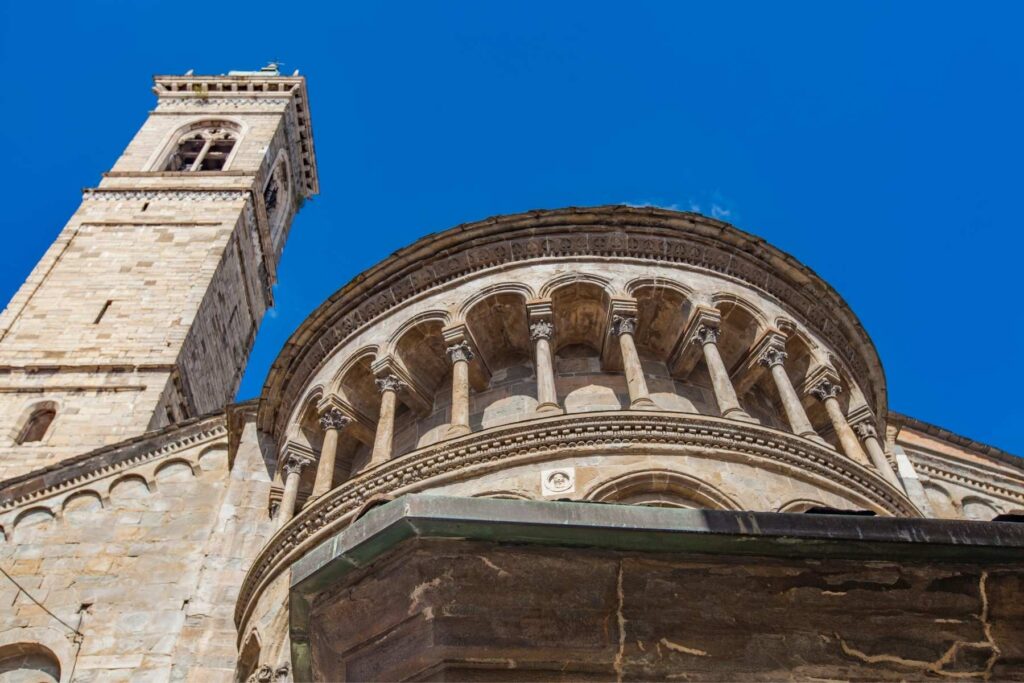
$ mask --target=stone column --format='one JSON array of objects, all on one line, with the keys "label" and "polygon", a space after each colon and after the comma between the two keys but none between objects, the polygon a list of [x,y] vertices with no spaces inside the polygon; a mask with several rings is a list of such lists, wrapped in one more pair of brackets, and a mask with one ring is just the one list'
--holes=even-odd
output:
[{"label": "stone column", "polygon": [[278,520],[278,528],[284,526],[294,515],[302,468],[309,464],[306,460],[293,456],[288,456],[282,468],[285,476],[284,490],[277,514]]},{"label": "stone column", "polygon": [[823,402],[831,422],[840,442],[843,452],[854,461],[866,466],[870,466],[870,461],[860,445],[859,441],[848,423],[836,398],[841,391],[841,387],[827,378],[823,378],[810,390],[813,395]]},{"label": "stone column", "polygon": [[863,442],[872,463],[881,475],[898,489],[902,489],[902,485],[896,475],[884,453],[875,426],[869,421],[865,420],[855,424],[853,428],[857,435]]},{"label": "stone column", "polygon": [[723,417],[750,422],[756,421],[741,408],[734,388],[717,346],[720,333],[719,328],[702,324],[696,330],[694,342],[701,345],[705,360],[711,379],[716,401]]},{"label": "stone column", "polygon": [[337,409],[332,407],[324,411],[320,418],[319,423],[324,432],[323,443],[318,463],[315,481],[310,500],[317,498],[333,488],[333,477],[340,431],[352,421]]},{"label": "stone column", "polygon": [[530,338],[535,344],[535,370],[537,381],[537,412],[561,412],[557,397],[553,360],[550,342],[554,333],[554,327],[552,322],[545,320],[541,320],[530,324]]},{"label": "stone column", "polygon": [[613,317],[612,334],[618,336],[629,395],[631,409],[649,409],[657,407],[650,397],[641,362],[635,344],[634,336],[638,322],[635,317],[617,315]]},{"label": "stone column", "polygon": [[455,436],[470,433],[469,418],[469,362],[475,357],[467,341],[462,341],[447,348],[447,353],[452,364],[452,383],[451,424],[448,430],[448,436]]},{"label": "stone column", "polygon": [[396,375],[388,375],[375,381],[381,393],[381,404],[371,457],[366,469],[371,469],[391,459],[394,431],[394,417],[396,404],[397,392],[404,384]]},{"label": "stone column", "polygon": [[799,436],[821,442],[821,438],[814,430],[808,418],[798,395],[785,370],[784,363],[787,356],[786,351],[770,345],[762,353],[758,359],[760,364],[769,368],[781,400],[788,421],[793,432]]}]

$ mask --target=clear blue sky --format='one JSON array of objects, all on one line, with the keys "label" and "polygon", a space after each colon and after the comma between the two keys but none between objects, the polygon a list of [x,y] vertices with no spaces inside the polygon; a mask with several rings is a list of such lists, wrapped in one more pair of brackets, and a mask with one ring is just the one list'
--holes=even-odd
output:
[{"label": "clear blue sky", "polygon": [[308,76],[322,191],[299,215],[280,272],[276,310],[264,321],[239,398],[254,397],[283,342],[311,310],[358,272],[426,233],[492,215],[529,209],[612,203],[649,203],[715,214],[795,255],[835,286],[858,314],[878,347],[888,377],[891,408],[1024,455],[1021,414],[1024,355],[1020,276],[1022,160],[1024,156],[1024,3],[616,3],[584,2],[336,3],[40,2],[0,0],[0,52],[2,56],[3,248],[0,252],[0,298],[8,300],[76,207],[82,186],[95,185],[153,106],[150,74],[256,68],[275,58]]}]

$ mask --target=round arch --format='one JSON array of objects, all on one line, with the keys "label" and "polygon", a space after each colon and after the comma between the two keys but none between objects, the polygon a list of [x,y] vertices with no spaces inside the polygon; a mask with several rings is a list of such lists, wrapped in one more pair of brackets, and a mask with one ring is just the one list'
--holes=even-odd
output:
[{"label": "round arch", "polygon": [[617,476],[599,483],[591,489],[583,498],[590,501],[673,507],[688,507],[733,510],[743,509],[739,503],[722,491],[699,479],[676,471],[660,469],[649,469]]}]

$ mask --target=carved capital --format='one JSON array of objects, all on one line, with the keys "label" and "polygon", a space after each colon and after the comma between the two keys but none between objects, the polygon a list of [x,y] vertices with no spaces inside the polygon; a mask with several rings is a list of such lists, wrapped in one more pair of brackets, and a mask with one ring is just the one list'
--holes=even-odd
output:
[{"label": "carved capital", "polygon": [[783,365],[788,353],[780,348],[774,346],[770,346],[764,349],[758,358],[758,364],[769,368],[776,365]]},{"label": "carved capital", "polygon": [[842,390],[841,386],[834,382],[828,378],[823,378],[810,389],[810,393],[820,400],[823,401],[830,398],[836,398]]},{"label": "carved capital", "polygon": [[407,385],[400,378],[393,374],[390,374],[383,377],[376,379],[376,384],[378,388],[382,393],[388,391],[396,392]]},{"label": "carved capital", "polygon": [[619,336],[625,334],[634,335],[637,327],[637,319],[632,316],[626,316],[614,315],[611,329],[612,335]]},{"label": "carved capital", "polygon": [[853,425],[853,428],[859,438],[863,440],[874,437],[875,439],[878,436],[876,427],[870,421],[861,421]]},{"label": "carved capital", "polygon": [[289,663],[285,662],[278,666],[275,672],[275,677],[276,681],[281,682],[286,682],[290,680],[290,667]]},{"label": "carved capital", "polygon": [[702,346],[708,344],[717,344],[720,337],[720,328],[711,325],[701,324],[694,333],[694,341]]},{"label": "carved capital", "polygon": [[329,408],[320,416],[319,421],[321,428],[325,431],[332,429],[340,430],[347,426],[352,420],[343,414],[336,408]]},{"label": "carved capital", "polygon": [[535,341],[542,339],[547,340],[551,340],[554,334],[554,326],[552,322],[547,320],[541,320],[530,324],[530,340]]},{"label": "carved capital", "polygon": [[282,468],[286,475],[296,474],[300,474],[303,469],[310,464],[309,461],[304,458],[293,456],[289,456],[286,460]]},{"label": "carved capital", "polygon": [[247,683],[270,683],[274,674],[273,669],[268,665],[262,665],[247,679]]},{"label": "carved capital", "polygon": [[463,341],[454,345],[447,347],[446,351],[449,359],[453,364],[460,361],[470,362],[475,356],[470,346],[466,341]]}]

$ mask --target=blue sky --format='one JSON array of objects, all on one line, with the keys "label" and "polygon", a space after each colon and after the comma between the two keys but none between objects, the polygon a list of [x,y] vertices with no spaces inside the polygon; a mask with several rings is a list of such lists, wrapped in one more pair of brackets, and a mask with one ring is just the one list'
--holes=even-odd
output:
[{"label": "blue sky", "polygon": [[424,234],[489,215],[570,205],[648,203],[714,214],[772,242],[816,270],[846,298],[873,337],[888,375],[891,408],[1017,453],[1024,453],[1021,424],[1024,336],[1020,313],[1021,194],[1024,110],[1024,4],[632,2],[271,3],[101,2],[55,4],[0,1],[1,115],[4,249],[0,250],[0,297],[7,301],[77,206],[81,187],[97,184],[154,105],[149,78],[154,73],[220,73],[280,60],[308,77],[323,194],[307,204],[294,227],[276,287],[277,307],[263,324],[239,398],[255,396],[281,345],[309,312],[358,272]]}]

